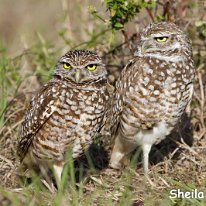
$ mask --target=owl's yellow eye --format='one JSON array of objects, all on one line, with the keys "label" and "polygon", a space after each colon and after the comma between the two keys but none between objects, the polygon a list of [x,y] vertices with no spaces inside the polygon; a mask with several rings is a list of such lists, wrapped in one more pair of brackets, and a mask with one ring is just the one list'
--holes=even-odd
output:
[{"label": "owl's yellow eye", "polygon": [[70,69],[71,67],[72,66],[68,63],[64,63],[63,66],[65,69]]},{"label": "owl's yellow eye", "polygon": [[155,37],[155,40],[158,42],[166,42],[168,38],[169,37]]},{"label": "owl's yellow eye", "polygon": [[95,64],[90,64],[92,65],[88,65],[87,68],[89,71],[92,71],[96,69],[97,65]]}]

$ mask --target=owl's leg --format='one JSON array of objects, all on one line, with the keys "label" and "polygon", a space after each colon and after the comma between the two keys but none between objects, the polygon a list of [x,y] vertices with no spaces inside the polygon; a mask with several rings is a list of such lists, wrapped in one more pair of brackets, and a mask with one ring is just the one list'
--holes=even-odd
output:
[{"label": "owl's leg", "polygon": [[28,153],[25,160],[31,170],[33,169],[36,174],[41,174],[41,181],[52,194],[54,194],[56,191],[56,189],[49,173],[49,163],[43,160],[37,158],[34,154],[32,149],[31,148],[28,152]]},{"label": "owl's leg", "polygon": [[54,173],[56,181],[58,188],[60,187],[61,179],[62,172],[64,167],[64,164],[62,163],[58,163],[60,162],[57,163],[53,165],[54,171]]},{"label": "owl's leg", "polygon": [[115,140],[114,146],[112,152],[110,160],[110,167],[114,168],[115,169],[119,169],[128,164],[129,160],[129,156],[128,154],[132,152],[137,146],[137,144],[135,142],[131,141],[129,141],[119,132]]},{"label": "owl's leg", "polygon": [[151,149],[151,146],[153,145],[149,144],[144,144],[142,145],[143,157],[143,166],[144,172],[147,176],[149,169],[148,170],[149,167],[149,153]]}]

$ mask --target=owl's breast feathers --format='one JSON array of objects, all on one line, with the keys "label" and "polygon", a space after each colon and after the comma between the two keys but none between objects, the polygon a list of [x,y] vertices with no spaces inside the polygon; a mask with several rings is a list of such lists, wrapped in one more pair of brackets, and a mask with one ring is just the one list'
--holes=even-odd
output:
[{"label": "owl's breast feathers", "polygon": [[[35,144],[44,139],[45,138],[50,138],[46,141],[55,141],[56,138],[67,138],[68,134],[72,134],[73,138],[79,133],[83,130],[78,130],[79,127],[86,128],[85,135],[93,136],[89,128],[90,123],[94,128],[93,133],[100,131],[100,125],[103,120],[104,111],[106,106],[106,102],[108,99],[108,94],[106,90],[106,81],[100,88],[99,83],[95,88],[95,85],[91,86],[87,86],[84,88],[76,89],[78,88],[73,87],[66,82],[62,82],[60,79],[54,78],[42,87],[31,100],[29,107],[26,112],[24,122],[22,123],[21,134],[20,140],[19,140],[17,152],[22,162],[35,136],[40,131],[38,136],[41,137]],[[69,130],[64,134],[60,134],[54,137],[50,136],[52,133],[58,127],[64,131]],[[49,126],[53,124],[53,128]],[[57,126],[57,121],[60,121]],[[48,127],[52,129],[47,130]],[[44,134],[45,131],[48,134]],[[57,143],[61,145],[61,142]],[[67,141],[70,142],[69,138]]]},{"label": "owl's breast feathers", "polygon": [[113,128],[117,128],[120,122],[129,123],[134,128],[150,129],[160,121],[164,121],[173,126],[175,125],[185,109],[185,108],[191,99],[192,87],[192,82],[194,78],[194,66],[192,60],[186,65],[184,61],[175,62],[162,60],[156,58],[144,57],[136,57],[126,66],[116,84],[116,91],[114,94],[114,100],[111,117],[118,116],[115,119]]}]

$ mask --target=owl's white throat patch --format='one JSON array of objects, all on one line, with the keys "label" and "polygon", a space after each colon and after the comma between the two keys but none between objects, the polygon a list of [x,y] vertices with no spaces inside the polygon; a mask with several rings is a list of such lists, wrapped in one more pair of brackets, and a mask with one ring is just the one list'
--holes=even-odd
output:
[{"label": "owl's white throat patch", "polygon": [[183,61],[183,57],[177,55],[171,56],[164,56],[160,54],[156,54],[152,53],[154,54],[149,53],[151,54],[147,54],[143,55],[146,57],[150,57],[157,58],[157,59],[166,61],[175,62]]}]

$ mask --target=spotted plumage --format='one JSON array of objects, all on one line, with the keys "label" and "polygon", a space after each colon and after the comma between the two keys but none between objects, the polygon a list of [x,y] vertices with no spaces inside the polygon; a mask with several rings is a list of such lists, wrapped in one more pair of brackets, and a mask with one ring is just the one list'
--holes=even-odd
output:
[{"label": "spotted plumage", "polygon": [[110,166],[114,168],[120,168],[127,160],[128,155],[139,145],[142,146],[144,169],[146,173],[148,170],[148,155],[153,144],[156,144],[166,137],[176,125],[192,97],[193,89],[193,81],[195,73],[190,42],[186,35],[175,24],[167,22],[159,22],[161,23],[151,24],[141,33],[141,39],[133,59],[125,67],[116,83],[116,86],[111,105],[105,130],[110,133],[114,145],[112,151],[110,162]]},{"label": "spotted plumage", "polygon": [[99,131],[101,129],[108,95],[106,88],[107,80],[107,72],[105,66],[102,62],[100,57],[94,52],[82,50],[75,50],[67,53],[58,61],[52,79],[39,90],[32,99],[29,107],[25,115],[25,119],[22,125],[21,132],[21,137],[18,144],[18,154],[23,162],[27,163],[29,157],[29,162],[32,162],[32,164],[40,166],[40,170],[46,170],[45,162],[49,162],[54,168],[58,180],[60,180],[63,167],[66,160],[65,155],[70,148],[73,158],[78,158],[89,146]]}]

